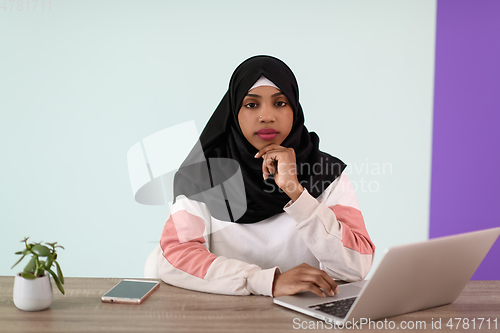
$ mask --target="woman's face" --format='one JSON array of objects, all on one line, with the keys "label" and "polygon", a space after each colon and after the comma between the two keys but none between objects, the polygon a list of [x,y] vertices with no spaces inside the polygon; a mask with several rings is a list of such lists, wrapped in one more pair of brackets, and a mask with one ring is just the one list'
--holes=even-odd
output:
[{"label": "woman's face", "polygon": [[259,86],[249,91],[244,98],[238,114],[238,121],[241,129],[245,137],[255,148],[259,150],[273,143],[280,145],[286,138],[292,129],[293,121],[293,111],[288,100],[282,92],[274,87],[268,86]]}]

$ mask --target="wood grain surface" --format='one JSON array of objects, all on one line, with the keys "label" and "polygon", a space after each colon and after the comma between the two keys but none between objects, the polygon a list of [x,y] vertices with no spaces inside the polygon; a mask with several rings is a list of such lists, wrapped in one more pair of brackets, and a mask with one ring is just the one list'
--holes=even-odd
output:
[{"label": "wood grain surface", "polygon": [[[4,275],[0,280],[0,332],[148,332],[287,332],[296,331],[299,326],[311,332],[335,331],[314,318],[274,305],[271,297],[257,296],[231,296],[211,294],[181,289],[161,282],[160,288],[155,292],[141,305],[134,305],[102,303],[99,297],[121,280],[117,278],[67,278],[65,283],[66,295],[61,295],[54,286],[54,301],[48,310],[37,312],[25,312],[17,309],[12,300],[14,277]],[[404,321],[425,321],[426,329],[418,327],[410,331],[461,332],[495,332],[500,331],[500,281],[470,281],[458,299],[452,304],[391,318],[397,327]],[[451,318],[481,318],[490,319],[490,328],[484,320],[479,330],[479,319],[476,319],[474,330],[470,321],[468,330],[461,326],[452,328],[445,326]],[[366,327],[362,331],[398,332],[407,330],[370,329]],[[442,324],[441,329],[431,330],[432,323],[440,319]],[[455,327],[457,320],[452,320]],[[496,318],[496,329],[493,325]]]}]

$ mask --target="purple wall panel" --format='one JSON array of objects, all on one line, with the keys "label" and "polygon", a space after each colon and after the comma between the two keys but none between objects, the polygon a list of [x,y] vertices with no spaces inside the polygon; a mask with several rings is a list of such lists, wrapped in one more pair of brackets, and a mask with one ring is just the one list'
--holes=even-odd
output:
[{"label": "purple wall panel", "polygon": [[[469,231],[500,226],[500,0],[438,0],[437,13],[433,139],[430,223],[430,238]],[[500,280],[500,240],[498,240],[473,277],[477,280]]]}]

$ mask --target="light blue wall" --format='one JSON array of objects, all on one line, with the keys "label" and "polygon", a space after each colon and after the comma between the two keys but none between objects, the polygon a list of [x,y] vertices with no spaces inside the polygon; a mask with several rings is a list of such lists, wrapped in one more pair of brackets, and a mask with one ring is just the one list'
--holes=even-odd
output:
[{"label": "light blue wall", "polygon": [[[52,1],[50,8],[0,10],[0,42],[2,66],[0,77],[1,237],[0,275],[13,275],[16,271],[10,269],[23,236],[31,236],[33,240],[57,241],[67,248],[59,255],[63,270],[69,276],[141,277],[145,260],[158,241],[168,210],[166,206],[143,206],[134,201],[127,171],[127,152],[133,145],[149,135],[179,123],[194,120],[200,132],[226,90],[230,75],[239,62],[255,54],[271,54],[285,61],[297,75],[307,127],[320,135],[322,149],[343,159],[350,167],[350,176],[355,185],[368,230],[378,248],[377,261],[386,246],[427,239],[428,229],[435,24],[436,1],[214,1]],[[176,146],[165,147],[165,154],[176,154]]]}]

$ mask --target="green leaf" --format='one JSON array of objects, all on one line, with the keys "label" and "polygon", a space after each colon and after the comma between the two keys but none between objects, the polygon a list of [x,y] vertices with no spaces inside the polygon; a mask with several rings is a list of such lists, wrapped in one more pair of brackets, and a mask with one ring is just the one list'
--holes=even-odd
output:
[{"label": "green leaf", "polygon": [[31,273],[21,272],[23,273],[20,273],[21,276],[27,279],[36,279],[36,276]]},{"label": "green leaf", "polygon": [[48,269],[47,271],[51,274],[58,288],[62,294],[65,294],[65,292],[61,282],[58,277],[52,270]]},{"label": "green leaf", "polygon": [[20,241],[23,242],[26,244],[26,248],[28,244],[27,243],[27,239],[28,241],[29,237],[26,237],[22,240]]},{"label": "green leaf", "polygon": [[23,251],[19,251],[14,253],[17,255],[23,254]]},{"label": "green leaf", "polygon": [[47,256],[51,254],[51,252],[49,248],[43,245],[37,244],[38,245],[34,245],[31,250],[36,254],[39,256]]},{"label": "green leaf", "polygon": [[46,261],[44,265],[45,269],[47,269],[51,268],[52,264],[54,260],[54,256],[52,254],[48,256]]},{"label": "green leaf", "polygon": [[57,261],[54,261],[54,262],[56,265],[57,269],[57,273],[59,277],[62,284],[64,284],[64,277],[61,269],[60,266]]},{"label": "green leaf", "polygon": [[38,276],[43,276],[44,274],[45,269],[44,268],[45,261],[41,260],[37,260],[36,263],[36,267],[34,273],[35,276],[40,277]]},{"label": "green leaf", "polygon": [[24,269],[24,272],[27,273],[33,273],[36,268],[37,257],[35,256],[33,256],[31,260],[29,262]]},{"label": "green leaf", "polygon": [[24,255],[10,268],[12,269],[13,268],[23,260],[26,255]]},{"label": "green leaf", "polygon": [[35,267],[34,275],[38,277],[43,275],[44,271],[45,270],[39,267],[37,267],[36,269]]}]

